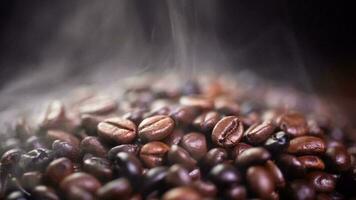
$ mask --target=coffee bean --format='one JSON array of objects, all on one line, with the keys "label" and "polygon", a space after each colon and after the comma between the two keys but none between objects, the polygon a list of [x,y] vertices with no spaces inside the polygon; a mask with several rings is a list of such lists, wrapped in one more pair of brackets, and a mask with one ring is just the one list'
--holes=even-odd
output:
[{"label": "coffee bean", "polygon": [[96,137],[92,136],[88,136],[82,140],[80,144],[80,148],[83,153],[89,153],[99,157],[106,157],[107,151],[108,151],[106,146]]},{"label": "coffee bean", "polygon": [[139,151],[139,146],[134,144],[123,144],[112,148],[112,149],[109,150],[108,155],[109,160],[114,160],[115,157],[117,153],[121,152],[132,153],[133,155],[137,155]]},{"label": "coffee bean", "polygon": [[22,155],[20,161],[19,160],[19,165],[25,170],[40,170],[46,167],[46,166],[53,158],[53,157],[50,150],[46,149],[39,148],[28,152],[27,153]]},{"label": "coffee bean", "polygon": [[100,122],[104,121],[107,117],[106,116],[94,115],[88,114],[84,114],[80,116],[81,118],[81,126],[85,131],[88,135],[95,136],[97,133],[97,127]]},{"label": "coffee bean", "polygon": [[187,185],[191,183],[191,178],[190,178],[188,170],[185,169],[185,168],[178,164],[174,164],[176,165],[172,165],[169,169],[166,178],[166,182],[170,185],[174,186],[175,187],[180,186]]},{"label": "coffee bean", "polygon": [[244,136],[248,142],[255,145],[260,144],[266,141],[273,133],[275,129],[275,127],[271,121],[265,121],[265,122],[252,125],[249,129],[248,128],[244,134]]},{"label": "coffee bean", "polygon": [[112,99],[107,97],[101,96],[97,96],[90,98],[81,103],[81,105],[79,108],[80,113],[83,114],[93,114],[100,115],[107,114],[116,110],[117,108],[117,103]]},{"label": "coffee bean", "polygon": [[339,193],[335,192],[331,193],[318,193],[316,197],[317,200],[340,200],[345,199],[344,196]]},{"label": "coffee bean", "polygon": [[297,200],[314,200],[316,195],[315,191],[311,185],[307,182],[303,180],[295,180],[289,185],[289,189],[286,195],[287,198],[289,198]]},{"label": "coffee bean", "polygon": [[233,186],[229,188],[224,192],[226,194],[224,195],[227,199],[236,200],[242,200],[246,199],[247,196],[247,192],[245,187],[244,186],[236,185],[234,186]]},{"label": "coffee bean", "polygon": [[197,115],[198,113],[196,108],[195,107],[187,106],[181,106],[179,107],[178,107],[171,112],[170,116],[174,119],[176,123],[183,126],[184,125],[188,125],[192,124],[192,123],[194,119]]},{"label": "coffee bean", "polygon": [[50,142],[51,143],[56,140],[58,140],[66,142],[71,144],[76,147],[79,147],[80,142],[79,139],[69,133],[65,132],[66,131],[56,130],[48,130],[47,133],[46,137]]},{"label": "coffee bean", "polygon": [[41,118],[40,121],[41,121],[40,124],[41,128],[47,129],[50,128],[63,128],[62,125],[62,124],[66,119],[66,114],[64,106],[62,102],[58,101],[52,101],[47,107],[45,112]]},{"label": "coffee bean", "polygon": [[277,159],[278,166],[279,166],[283,173],[285,175],[289,177],[299,177],[305,174],[305,168],[303,164],[299,161],[297,157],[292,155],[286,154],[281,154]]},{"label": "coffee bean", "polygon": [[274,180],[276,187],[280,188],[284,188],[286,184],[286,181],[283,174],[279,168],[273,161],[269,160],[268,160],[265,165],[265,167],[270,173]]},{"label": "coffee bean", "polygon": [[305,169],[310,170],[323,170],[325,169],[325,165],[323,161],[319,157],[310,155],[305,155],[307,156],[302,156],[298,157],[298,160],[301,162]]},{"label": "coffee bean", "polygon": [[80,151],[78,147],[73,145],[70,143],[64,141],[56,140],[52,143],[52,148],[56,157],[66,157],[72,160],[72,161],[76,161],[79,157],[80,153]]},{"label": "coffee bean", "polygon": [[168,191],[163,195],[162,200],[201,200],[202,198],[202,196],[195,190],[189,187],[177,187]]},{"label": "coffee bean", "polygon": [[32,193],[32,195],[34,199],[43,200],[58,200],[60,199],[53,189],[43,185],[40,185],[35,187]]},{"label": "coffee bean", "polygon": [[1,168],[1,173],[14,173],[17,169],[18,162],[19,162],[24,152],[20,149],[16,149],[11,149],[5,152],[2,156],[0,160]]},{"label": "coffee bean", "polygon": [[171,134],[164,139],[163,142],[171,146],[172,145],[178,145],[182,139],[184,134],[185,133],[181,130],[174,130]]},{"label": "coffee bean", "polygon": [[165,186],[165,181],[168,171],[167,167],[164,167],[160,166],[162,167],[157,167],[149,169],[145,174],[144,176],[143,183],[141,190],[144,196],[145,195],[146,196],[152,192],[158,190],[163,190],[165,189],[164,184]]},{"label": "coffee bean", "polygon": [[208,181],[198,180],[194,182],[192,186],[202,195],[206,197],[215,197],[218,191],[216,186],[212,183]]},{"label": "coffee bean", "polygon": [[269,171],[269,170],[264,167],[260,166],[251,166],[253,167],[249,167],[246,174],[246,178],[249,185],[252,191],[257,194],[258,197],[262,199],[267,199],[271,197],[271,195],[275,189],[275,186],[273,177]]},{"label": "coffee bean", "polygon": [[26,172],[22,175],[21,179],[21,183],[24,188],[27,189],[31,189],[41,184],[43,178],[43,174],[41,172],[37,171],[29,171],[31,172]]},{"label": "coffee bean", "polygon": [[27,150],[31,150],[41,148],[46,148],[47,145],[46,144],[43,138],[39,138],[38,136],[32,136],[28,138],[25,143],[25,149]]},{"label": "coffee bean", "polygon": [[207,153],[207,143],[204,135],[200,133],[192,132],[193,133],[189,133],[183,136],[181,143],[181,146],[190,153],[190,154],[194,159],[199,160]]},{"label": "coffee bean", "polygon": [[200,180],[202,176],[202,172],[201,172],[200,168],[196,168],[194,169],[189,172],[189,176],[191,177],[192,181],[195,181]]},{"label": "coffee bean", "polygon": [[235,145],[241,140],[243,133],[243,126],[239,118],[233,116],[229,116],[221,119],[216,125],[213,130],[212,135],[212,140],[215,144],[220,146],[223,147],[231,147]]},{"label": "coffee bean", "polygon": [[288,113],[282,114],[277,120],[277,122],[282,130],[284,131],[293,137],[296,137],[305,135],[308,131],[308,126],[307,122],[304,117],[299,113],[294,112],[290,112]]},{"label": "coffee bean", "polygon": [[68,191],[66,191],[65,195],[67,200],[95,200],[94,195],[90,192],[82,188],[78,187],[71,187],[73,188],[69,188]]},{"label": "coffee bean", "polygon": [[208,132],[212,130],[217,123],[221,118],[219,114],[220,113],[218,113],[214,111],[208,111],[210,112],[206,112],[198,116],[194,121],[194,125],[202,131],[204,132]]},{"label": "coffee bean", "polygon": [[236,158],[239,155],[244,151],[252,147],[251,145],[244,143],[241,142],[237,144],[231,152],[231,156],[232,158]]},{"label": "coffee bean", "polygon": [[118,118],[109,118],[98,124],[98,135],[105,140],[110,142],[114,142],[118,144],[122,144],[131,143],[135,138],[137,133],[136,126],[132,121],[126,119]]},{"label": "coffee bean", "polygon": [[271,156],[269,152],[265,149],[261,147],[252,147],[254,148],[250,148],[244,151],[239,155],[237,157],[235,161],[236,166],[241,167],[247,167],[253,165],[263,164],[264,163],[271,158]]},{"label": "coffee bean", "polygon": [[223,187],[232,185],[241,182],[241,176],[238,170],[231,165],[227,164],[217,164],[209,173],[208,178],[218,187]]},{"label": "coffee bean", "polygon": [[330,146],[332,147],[328,147],[325,154],[325,159],[327,164],[334,170],[340,172],[347,171],[351,166],[351,158],[347,151],[344,147],[336,146]]},{"label": "coffee bean", "polygon": [[273,135],[268,139],[267,140],[264,145],[265,148],[274,153],[278,153],[281,152],[288,146],[289,142],[289,137],[285,132],[281,131]]},{"label": "coffee bean", "polygon": [[148,168],[156,167],[162,165],[163,165],[166,159],[166,155],[169,150],[169,146],[162,142],[155,141],[146,144],[142,147],[139,154],[140,154],[140,158],[143,162]]},{"label": "coffee bean", "polygon": [[308,180],[317,192],[330,192],[334,191],[336,184],[336,183],[333,176],[330,174],[324,172],[320,172],[316,171],[308,174],[307,175]]},{"label": "coffee bean", "polygon": [[214,148],[210,150],[209,151],[203,158],[202,161],[202,167],[207,169],[209,170],[214,166],[218,164],[222,163],[226,160],[228,159],[228,155],[225,149],[221,148]]},{"label": "coffee bean", "polygon": [[216,98],[214,104],[215,109],[220,113],[226,115],[236,115],[240,112],[240,108],[239,104],[234,101],[234,100],[224,97],[219,97],[221,98]]},{"label": "coffee bean", "polygon": [[112,179],[113,173],[112,168],[110,163],[108,159],[97,157],[90,157],[92,158],[85,159],[83,163],[83,169],[88,173],[94,176],[98,179],[103,181],[104,182]]},{"label": "coffee bean", "polygon": [[150,141],[159,140],[163,139],[169,135],[173,131],[174,127],[174,121],[170,117],[162,115],[158,115],[156,116],[150,117],[143,120],[140,124],[138,128],[139,130],[139,135],[143,140]]},{"label": "coffee bean", "polygon": [[326,150],[326,146],[325,142],[321,139],[317,137],[311,136],[301,136],[303,137],[298,137],[291,140],[287,149],[287,152],[291,154],[304,155],[308,155],[321,154],[325,152]]},{"label": "coffee bean", "polygon": [[101,187],[101,184],[96,178],[89,174],[81,172],[76,172],[78,173],[73,173],[70,175],[64,178],[60,183],[60,187],[62,191],[68,192],[71,188],[75,188],[76,187],[89,192],[93,194]]},{"label": "coffee bean", "polygon": [[129,153],[123,152],[119,152],[116,156],[114,160],[114,166],[119,173],[123,176],[128,178],[133,185],[134,186],[138,185],[140,182],[143,169],[141,163],[137,158],[137,157]]},{"label": "coffee bean", "polygon": [[210,99],[199,96],[182,96],[179,101],[181,105],[188,106],[190,106],[198,108],[204,110],[209,110],[213,108],[214,106],[214,102],[211,100]]},{"label": "coffee bean", "polygon": [[46,170],[45,175],[53,184],[57,184],[61,182],[65,177],[73,173],[74,172],[74,168],[72,162],[67,158],[59,158],[55,160],[54,160],[48,165]]},{"label": "coffee bean", "polygon": [[128,180],[124,178],[120,178],[109,182],[104,185],[97,191],[97,195],[99,199],[106,200],[121,199],[126,200],[124,199],[129,199],[133,192],[133,190]]},{"label": "coffee bean", "polygon": [[168,160],[170,164],[180,164],[186,168],[188,169],[192,169],[196,166],[197,162],[198,161],[194,160],[186,150],[182,148],[177,145],[172,145],[168,152],[167,157]]}]

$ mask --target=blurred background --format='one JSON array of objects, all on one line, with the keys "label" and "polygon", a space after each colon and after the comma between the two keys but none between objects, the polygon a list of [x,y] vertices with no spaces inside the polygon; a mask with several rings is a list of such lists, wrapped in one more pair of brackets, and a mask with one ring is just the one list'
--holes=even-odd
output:
[{"label": "blurred background", "polygon": [[[83,0],[40,1],[0,0],[0,95],[2,99],[9,94],[19,93],[42,89],[49,90],[74,80],[83,83],[87,77],[105,70],[113,70],[122,75],[124,70],[139,73],[160,69],[175,70],[181,74],[199,74],[199,70],[235,70],[237,74],[242,71],[249,70],[265,79],[295,87],[306,92],[319,94],[338,103],[349,115],[351,119],[356,119],[356,48],[355,13],[351,3],[340,1],[274,0],[270,1],[254,0],[250,1],[204,0],[189,1],[185,0],[176,1],[170,0],[107,0],[103,1]],[[0,110],[8,105],[2,104]]]}]

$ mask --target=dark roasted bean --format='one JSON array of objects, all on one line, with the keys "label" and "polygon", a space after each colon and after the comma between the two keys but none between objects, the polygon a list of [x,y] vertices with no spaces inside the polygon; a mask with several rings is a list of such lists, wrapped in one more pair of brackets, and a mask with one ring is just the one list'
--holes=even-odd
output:
[{"label": "dark roasted bean", "polygon": [[18,170],[17,167],[18,163],[20,160],[24,152],[20,149],[13,149],[6,151],[2,156],[0,161],[1,169],[1,173],[15,173],[16,170]]},{"label": "dark roasted bean", "polygon": [[214,148],[210,150],[209,151],[203,158],[202,163],[203,166],[202,167],[207,169],[209,170],[214,166],[223,162],[228,159],[228,155],[225,149],[221,148]]},{"label": "dark roasted bean", "polygon": [[66,195],[65,195],[67,200],[93,200],[95,199],[93,194],[90,192],[85,190],[85,189],[78,187],[71,187],[73,188],[69,188],[67,192],[66,190]]},{"label": "dark roasted bean", "polygon": [[231,165],[227,164],[218,164],[210,171],[208,176],[211,181],[218,187],[223,187],[228,186],[239,183],[241,180],[241,176],[238,170]]},{"label": "dark roasted bean", "polygon": [[25,148],[26,150],[30,150],[40,148],[46,148],[46,146],[45,141],[41,138],[40,138],[37,136],[32,136],[28,138],[25,143]]},{"label": "dark roasted bean", "polygon": [[242,143],[238,143],[233,149],[231,153],[231,157],[234,158],[235,158],[239,155],[244,151],[252,147],[251,145],[244,143],[240,142]]},{"label": "dark roasted bean", "polygon": [[171,185],[176,187],[178,186],[187,185],[191,183],[191,178],[190,178],[188,170],[187,170],[180,165],[176,164],[177,165],[172,165],[169,169],[166,178],[166,182]]},{"label": "dark roasted bean", "polygon": [[50,142],[51,143],[56,140],[58,140],[66,142],[71,144],[76,147],[79,147],[80,142],[79,139],[69,133],[65,132],[66,131],[56,130],[48,130],[47,133],[46,137]]},{"label": "dark roasted bean", "polygon": [[337,171],[340,172],[347,171],[351,166],[351,158],[347,151],[344,147],[336,146],[332,146],[327,148],[325,156],[326,158],[326,162],[332,169]]},{"label": "dark roasted bean", "polygon": [[31,189],[38,185],[40,185],[42,181],[43,175],[41,172],[37,171],[29,171],[31,172],[26,172],[22,175],[21,179],[21,183],[24,188],[27,189]]},{"label": "dark roasted bean", "polygon": [[116,156],[114,160],[114,166],[122,176],[129,178],[129,179],[133,185],[135,185],[139,184],[143,169],[141,163],[137,158],[137,157],[129,153],[123,152],[119,152]]},{"label": "dark roasted bean", "polygon": [[92,135],[93,136],[97,134],[97,128],[98,124],[106,119],[106,117],[98,115],[84,114],[80,116],[81,118],[81,125],[88,135]]},{"label": "dark roasted bean", "polygon": [[147,195],[153,191],[161,189],[162,190],[164,190],[165,181],[168,171],[169,170],[165,167],[156,167],[147,171],[144,176],[143,183],[141,190],[145,196],[146,195]]},{"label": "dark roasted bean", "polygon": [[60,159],[53,160],[48,166],[46,170],[45,175],[53,184],[57,184],[61,182],[65,177],[73,173],[74,172],[74,168],[72,162],[67,158],[58,158]]},{"label": "dark roasted bean", "polygon": [[99,137],[103,138],[105,141],[114,142],[118,144],[124,144],[131,143],[136,137],[137,133],[137,129],[135,124],[131,121],[126,119],[118,118],[109,118],[99,123],[97,128]]},{"label": "dark roasted bean", "polygon": [[190,187],[177,187],[168,191],[163,195],[162,200],[201,200],[202,198],[202,196],[194,189]]},{"label": "dark roasted bean", "polygon": [[265,163],[267,160],[271,158],[271,156],[269,152],[265,149],[261,147],[252,147],[254,148],[250,148],[244,151],[239,155],[237,157],[235,161],[236,166],[241,167],[247,167],[252,165],[261,164]]},{"label": "dark roasted bean", "polygon": [[271,137],[265,142],[264,147],[268,149],[270,151],[274,153],[282,152],[284,149],[284,148],[288,146],[289,142],[289,138],[287,134],[285,132],[281,131],[275,134]]},{"label": "dark roasted bean", "polygon": [[246,176],[247,181],[252,191],[256,193],[259,198],[263,199],[267,199],[271,197],[271,195],[275,189],[275,185],[273,177],[269,171],[269,170],[261,166],[253,166],[248,168]]},{"label": "dark roasted bean", "polygon": [[341,200],[345,199],[340,193],[334,192],[332,193],[318,193],[316,199],[319,200]]},{"label": "dark roasted bean", "polygon": [[146,141],[151,141],[164,139],[166,137],[173,131],[174,127],[174,121],[170,117],[163,115],[159,115],[151,117],[150,117],[143,120],[140,124],[138,128],[140,138],[141,138]]},{"label": "dark roasted bean", "polygon": [[298,160],[301,162],[305,169],[310,170],[324,170],[325,166],[324,162],[319,157],[311,155],[305,155],[307,156],[302,156],[298,157]]},{"label": "dark roasted bean", "polygon": [[182,139],[184,134],[185,133],[181,130],[174,130],[171,134],[164,139],[163,142],[169,145],[178,145]]},{"label": "dark roasted bean", "polygon": [[22,155],[20,161],[19,160],[19,165],[25,170],[35,170],[39,169],[40,170],[46,167],[46,166],[53,158],[52,154],[51,154],[50,150],[46,149],[39,148],[28,152],[28,153]]},{"label": "dark roasted bean", "polygon": [[247,195],[247,192],[245,187],[243,186],[235,185],[237,186],[233,186],[227,189],[226,189],[225,193],[225,197],[228,199],[233,200],[242,200],[246,199]]},{"label": "dark roasted bean", "polygon": [[189,175],[193,181],[197,181],[197,180],[201,179],[202,175],[200,168],[196,168],[192,170],[189,172]]},{"label": "dark roasted bean", "polygon": [[128,180],[124,178],[120,178],[109,182],[104,185],[97,191],[97,195],[99,199],[105,200],[122,199],[124,200],[129,199],[129,198],[132,194],[133,191],[131,186]]},{"label": "dark roasted bean", "polygon": [[275,125],[270,121],[266,121],[262,123],[259,123],[252,125],[249,129],[248,128],[244,134],[244,136],[248,142],[255,145],[260,144],[266,141],[273,133],[275,129]]},{"label": "dark roasted bean", "polygon": [[141,159],[145,165],[146,166],[149,168],[156,167],[164,164],[166,159],[166,155],[169,150],[169,146],[162,142],[154,141],[155,142],[150,142],[144,145],[141,149],[139,154]]},{"label": "dark roasted bean", "polygon": [[103,181],[107,181],[112,179],[113,173],[112,168],[110,163],[107,159],[98,157],[90,157],[92,158],[85,159],[83,163],[83,169],[88,173],[94,176],[98,179]]},{"label": "dark roasted bean", "polygon": [[284,188],[286,184],[286,182],[283,174],[279,168],[273,161],[270,160],[266,162],[265,166],[267,170],[269,170],[270,173],[274,180],[276,187],[280,188]]},{"label": "dark roasted bean", "polygon": [[106,157],[108,151],[106,147],[97,137],[90,136],[85,138],[81,141],[80,147],[82,152],[85,153],[89,153],[99,157]]},{"label": "dark roasted bean", "polygon": [[168,152],[167,157],[170,164],[175,164],[175,163],[183,165],[184,167],[188,169],[192,169],[196,166],[197,162],[198,161],[194,160],[186,150],[182,148],[177,145],[172,145]]},{"label": "dark roasted bean", "polygon": [[220,146],[223,147],[231,147],[237,144],[241,139],[243,135],[243,126],[239,118],[233,116],[229,116],[221,119],[216,125],[213,130],[212,135],[212,140],[215,144]]},{"label": "dark roasted bean", "polygon": [[287,149],[287,152],[293,154],[301,155],[320,154],[324,153],[326,149],[326,145],[324,141],[321,139],[317,137],[311,136],[300,136],[302,137],[298,137],[291,140]]},{"label": "dark roasted bean", "polygon": [[76,161],[79,157],[80,153],[80,151],[78,147],[74,146],[71,144],[63,141],[57,140],[52,143],[52,148],[56,157],[66,157],[72,160],[72,161]]},{"label": "dark roasted bean", "polygon": [[177,124],[182,125],[188,125],[192,124],[192,123],[194,119],[197,115],[198,112],[197,112],[196,108],[188,106],[182,106],[178,107],[171,112],[170,115],[177,123]]},{"label": "dark roasted bean", "polygon": [[58,200],[60,199],[53,189],[43,185],[40,185],[35,187],[32,193],[34,199],[43,200]]},{"label": "dark roasted bean", "polygon": [[201,194],[206,197],[212,197],[216,196],[217,192],[217,187],[212,183],[208,181],[207,181],[198,180],[193,183],[193,187]]},{"label": "dark roasted bean", "polygon": [[194,121],[194,125],[202,131],[205,132],[211,131],[220,119],[221,118],[219,114],[220,113],[218,113],[214,111],[208,111],[210,112],[206,112],[198,116]]},{"label": "dark roasted bean", "polygon": [[101,183],[94,177],[93,176],[86,173],[80,172],[76,173],[74,173],[64,178],[60,183],[60,187],[62,191],[69,192],[69,190],[76,187],[89,192],[91,193],[95,193],[101,186]]},{"label": "dark roasted bean", "polygon": [[282,130],[284,131],[293,137],[296,137],[305,135],[308,131],[308,126],[307,122],[304,117],[301,114],[293,112],[289,112],[291,113],[286,113],[281,115],[277,120],[277,122]]},{"label": "dark roasted bean", "polygon": [[199,160],[207,153],[207,143],[204,135],[200,133],[192,132],[193,133],[189,133],[183,136],[181,143],[181,146],[190,153],[190,154],[194,159]]},{"label": "dark roasted bean", "polygon": [[295,180],[297,181],[293,181],[289,186],[289,189],[287,195],[286,193],[286,198],[290,198],[294,200],[314,200],[315,198],[315,191],[311,185],[307,182],[302,180]]},{"label": "dark roasted bean", "polygon": [[135,144],[123,144],[112,148],[112,149],[109,150],[108,155],[109,160],[114,160],[115,157],[117,153],[121,152],[132,153],[133,155],[137,155],[139,151],[139,146]]},{"label": "dark roasted bean", "polygon": [[335,189],[336,183],[336,182],[333,176],[330,174],[323,172],[316,171],[308,174],[307,173],[307,178],[311,184],[317,192],[331,192]]},{"label": "dark roasted bean", "polygon": [[284,175],[286,175],[290,177],[298,177],[302,176],[305,172],[305,168],[302,163],[298,160],[298,158],[292,155],[286,154],[282,154],[278,157],[277,161],[278,165],[282,171]]}]

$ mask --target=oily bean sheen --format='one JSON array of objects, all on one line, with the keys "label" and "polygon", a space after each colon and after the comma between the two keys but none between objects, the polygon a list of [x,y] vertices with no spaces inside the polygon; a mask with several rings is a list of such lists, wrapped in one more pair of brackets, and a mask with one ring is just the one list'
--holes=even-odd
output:
[{"label": "oily bean sheen", "polygon": [[128,177],[132,184],[137,184],[141,177],[143,169],[141,162],[139,161],[137,157],[129,153],[123,152],[119,152],[115,157],[114,162],[114,166],[119,173],[125,177]]},{"label": "oily bean sheen", "polygon": [[100,180],[107,181],[105,180],[109,180],[112,178],[113,174],[112,168],[110,163],[107,159],[98,157],[90,157],[92,158],[85,159],[83,163],[83,168],[86,172],[91,174]]},{"label": "oily bean sheen", "polygon": [[252,146],[248,144],[241,142],[237,144],[233,149],[231,153],[231,157],[234,158],[235,158],[239,155],[244,151],[250,148],[252,148]]},{"label": "oily bean sheen", "polygon": [[306,181],[300,180],[295,180],[297,181],[293,181],[289,186],[289,189],[286,195],[286,198],[289,198],[297,200],[314,200],[316,195],[316,193],[313,187]]},{"label": "oily bean sheen", "polygon": [[216,165],[225,161],[228,157],[227,151],[225,149],[221,148],[213,148],[204,156],[202,161],[203,167],[203,168],[207,168],[209,169]]},{"label": "oily bean sheen", "polygon": [[204,196],[208,197],[212,197],[216,195],[217,193],[217,188],[213,183],[206,181],[198,180],[193,183],[193,187]]},{"label": "oily bean sheen", "polygon": [[278,166],[280,166],[281,171],[282,169],[283,174],[289,177],[299,177],[305,174],[305,168],[303,164],[299,161],[297,157],[292,155],[286,154],[281,154],[277,160]]},{"label": "oily bean sheen", "polygon": [[336,183],[336,182],[333,176],[330,174],[323,172],[316,171],[308,174],[307,175],[308,180],[317,192],[331,192],[335,189]]},{"label": "oily bean sheen", "polygon": [[280,126],[281,129],[293,137],[296,137],[305,135],[308,131],[308,126],[307,122],[304,117],[300,114],[295,112],[289,112],[291,113],[286,113],[281,115],[277,120],[277,122]]},{"label": "oily bean sheen", "polygon": [[347,151],[344,147],[332,146],[334,147],[328,147],[326,153],[326,161],[330,166],[333,170],[340,171],[338,172],[347,171],[351,166],[351,161],[350,156]]},{"label": "oily bean sheen", "polygon": [[115,157],[117,153],[122,152],[131,153],[135,155],[137,155],[139,151],[139,146],[134,144],[123,144],[112,148],[112,149],[109,150],[108,155],[109,160],[113,160]]},{"label": "oily bean sheen", "polygon": [[200,129],[200,130],[205,132],[207,131],[211,131],[219,120],[220,120],[220,116],[217,112],[211,111],[204,113],[197,117],[194,121],[194,125]]},{"label": "oily bean sheen", "polygon": [[166,182],[171,185],[174,186],[178,186],[187,185],[191,183],[191,178],[189,175],[189,174],[188,170],[187,170],[180,165],[176,165],[178,164],[171,166],[168,171],[166,178]]},{"label": "oily bean sheen", "polygon": [[248,128],[244,134],[244,136],[249,143],[254,144],[260,144],[266,141],[273,133],[275,129],[275,127],[271,121],[265,121],[265,122],[252,125],[249,129]]},{"label": "oily bean sheen", "polygon": [[53,189],[43,185],[38,185],[40,186],[36,186],[33,191],[32,194],[34,198],[34,199],[38,199],[43,200],[41,199],[50,200],[58,200],[60,199]]},{"label": "oily bean sheen", "polygon": [[325,165],[322,159],[321,159],[317,156],[309,155],[305,155],[307,156],[302,156],[298,157],[298,159],[306,169],[311,170],[323,170],[325,169]]},{"label": "oily bean sheen", "polygon": [[52,182],[56,184],[60,183],[65,177],[73,173],[74,172],[74,168],[72,162],[67,158],[60,158],[51,162],[48,166],[46,170],[46,177]]},{"label": "oily bean sheen", "polygon": [[144,145],[141,149],[140,153],[140,157],[143,163],[149,168],[156,167],[164,164],[164,163],[166,159],[166,155],[169,150],[169,146],[162,142],[154,141],[155,142],[150,142]]},{"label": "oily bean sheen", "polygon": [[236,185],[234,186],[233,186],[229,188],[225,191],[225,197],[228,199],[246,199],[247,193],[246,188],[244,186]]},{"label": "oily bean sheen", "polygon": [[223,147],[231,147],[235,145],[241,140],[243,133],[243,127],[242,123],[238,117],[232,116],[228,116],[223,118],[215,125],[215,126],[212,132],[212,141],[217,145]]},{"label": "oily bean sheen", "polygon": [[81,172],[77,172],[79,173],[74,173],[70,175],[63,179],[60,183],[60,187],[63,191],[67,191],[71,189],[72,188],[77,187],[86,191],[93,193],[97,191],[101,186],[101,184],[96,178],[89,174]]},{"label": "oily bean sheen", "polygon": [[199,192],[192,188],[188,187],[178,187],[168,191],[163,195],[162,200],[201,200],[202,198],[201,194]]},{"label": "oily bean sheen", "polygon": [[204,135],[200,133],[193,132],[185,135],[183,137],[181,141],[181,146],[188,151],[193,158],[197,160],[200,160],[207,152],[207,143]]},{"label": "oily bean sheen", "polygon": [[99,139],[99,138],[92,136],[91,136],[84,138],[81,142],[80,147],[82,152],[85,153],[89,153],[99,157],[106,157],[107,151],[108,151],[106,147]]},{"label": "oily bean sheen", "polygon": [[208,175],[209,179],[213,182],[219,187],[229,186],[235,184],[239,183],[241,180],[241,176],[239,172],[236,168],[231,165],[227,164],[219,164],[212,168]]},{"label": "oily bean sheen", "polygon": [[271,195],[275,189],[275,185],[273,177],[269,171],[269,170],[261,166],[253,166],[249,168],[248,168],[246,176],[247,177],[247,181],[253,192],[255,192],[259,198],[263,199],[269,199]]},{"label": "oily bean sheen", "polygon": [[193,159],[187,151],[181,147],[180,147],[177,145],[172,145],[169,151],[168,152],[168,162],[171,164],[180,164],[186,168],[188,169],[192,169],[196,166],[197,162],[197,161]]},{"label": "oily bean sheen", "polygon": [[131,186],[128,180],[124,178],[121,178],[114,180],[107,183],[100,188],[97,192],[97,194],[98,198],[104,200],[121,199],[126,200],[124,199],[129,199],[133,191]]},{"label": "oily bean sheen", "polygon": [[164,186],[166,182],[165,181],[168,171],[167,167],[159,166],[161,167],[156,167],[148,170],[144,175],[143,180],[143,184],[140,191],[142,191],[143,195],[145,196],[149,194],[150,192],[155,191],[162,189],[162,190],[166,188],[162,187]]},{"label": "oily bean sheen", "polygon": [[325,142],[321,139],[317,137],[311,136],[300,136],[302,137],[298,137],[291,140],[287,149],[287,152],[291,154],[304,155],[308,155],[321,154],[325,152],[326,150],[326,146]]},{"label": "oily bean sheen", "polygon": [[266,169],[268,169],[270,173],[274,180],[276,187],[280,188],[284,188],[286,184],[286,181],[283,174],[279,168],[273,161],[269,160],[270,161],[267,161],[265,165]]},{"label": "oily bean sheen", "polygon": [[105,140],[110,142],[114,142],[118,144],[122,144],[131,143],[135,138],[137,133],[137,129],[135,124],[131,121],[126,119],[118,118],[109,118],[104,121],[99,123],[97,128],[98,130],[99,137],[101,137]]},{"label": "oily bean sheen", "polygon": [[261,147],[252,147],[254,148],[250,148],[244,151],[239,155],[237,157],[235,161],[236,166],[241,167],[247,167],[252,165],[261,164],[265,163],[271,156],[269,152],[265,149]]},{"label": "oily bean sheen", "polygon": [[289,137],[286,132],[280,131],[273,135],[269,138],[267,140],[264,145],[265,148],[274,153],[278,153],[281,152],[288,146],[289,142]]},{"label": "oily bean sheen", "polygon": [[173,119],[168,116],[162,115],[158,115],[156,116],[150,117],[143,120],[140,124],[138,128],[140,138],[147,141],[161,140],[168,136],[173,131],[174,127],[174,123]]}]

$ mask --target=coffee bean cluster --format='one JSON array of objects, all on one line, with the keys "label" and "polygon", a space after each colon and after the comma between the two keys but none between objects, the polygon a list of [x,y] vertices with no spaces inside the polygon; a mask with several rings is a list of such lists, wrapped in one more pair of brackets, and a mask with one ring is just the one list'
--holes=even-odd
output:
[{"label": "coffee bean cluster", "polygon": [[356,146],[347,136],[345,128],[334,123],[331,118],[321,117],[316,114],[289,109],[282,106],[270,106],[253,95],[240,95],[238,86],[234,88],[228,87],[228,83],[191,81],[182,83],[177,88],[168,83],[159,89],[148,83],[140,87],[129,87],[119,98],[88,93],[71,97],[65,104],[60,101],[50,102],[38,124],[23,118],[16,121],[11,137],[1,137],[0,199],[15,200],[56,200],[60,199],[75,200],[114,199],[131,200],[152,199],[175,200],[230,199],[238,200],[249,199],[348,199],[356,196]]}]

